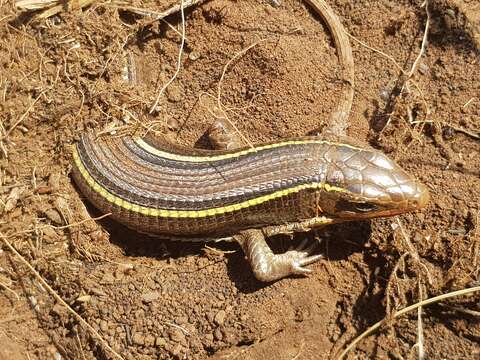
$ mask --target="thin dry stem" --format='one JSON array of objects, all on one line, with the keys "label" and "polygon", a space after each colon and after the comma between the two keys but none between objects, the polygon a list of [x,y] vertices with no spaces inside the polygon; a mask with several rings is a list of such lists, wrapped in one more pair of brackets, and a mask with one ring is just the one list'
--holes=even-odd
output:
[{"label": "thin dry stem", "polygon": [[[427,44],[428,39],[428,35],[430,24],[430,20],[431,16],[430,14],[428,1],[427,0],[422,4],[422,8],[424,5],[427,15],[427,19],[425,25],[424,34],[423,36],[420,50],[409,72],[407,73],[402,85],[398,97],[402,96],[405,90],[408,86],[409,81],[411,81],[414,74],[421,59],[425,52]],[[385,126],[384,129],[390,124],[392,117],[390,114]],[[429,108],[430,107],[426,106],[427,114],[429,114]],[[420,91],[422,97],[423,99],[423,92]],[[418,85],[416,89],[419,89]]]},{"label": "thin dry stem", "polygon": [[402,74],[407,75],[405,71],[392,56],[389,55],[382,51],[372,47],[368,45],[364,42],[360,40],[346,31],[347,30],[344,30],[345,34],[355,41],[357,42],[364,47],[372,51],[377,53],[391,61],[395,66]]},{"label": "thin dry stem", "polygon": [[474,97],[470,98],[463,106],[463,110],[464,109],[470,105],[473,101],[477,99],[476,97]]},{"label": "thin dry stem", "polygon": [[190,336],[191,334],[183,327],[173,323],[169,322],[168,322],[164,321],[166,322],[162,322],[167,325],[178,329],[182,331],[185,335]]},{"label": "thin dry stem", "polygon": [[[399,311],[394,314],[391,319],[395,319],[414,310],[415,310],[419,307],[423,307],[444,300],[477,292],[480,292],[480,286],[476,286],[478,287],[474,287],[451,292],[446,294],[444,294],[418,302]],[[382,326],[386,324],[388,319],[386,318],[376,323],[365,331],[351,342],[347,348],[340,354],[338,358],[339,360],[344,359],[347,354],[362,340],[374,332]]]},{"label": "thin dry stem", "polygon": [[37,96],[27,109],[19,118],[9,129],[6,133],[4,137],[5,138],[7,138],[11,133],[26,117],[33,108],[37,102],[38,102],[41,97],[46,91],[47,90],[44,90]]},{"label": "thin dry stem", "polygon": [[455,311],[471,316],[478,317],[480,318],[480,311],[478,311],[462,308],[464,307],[448,305],[444,304],[440,304],[441,306],[452,310]]},{"label": "thin dry stem", "polygon": [[123,357],[117,353],[89,323],[85,320],[72,308],[60,297],[40,275],[26,259],[13,247],[7,239],[7,237],[0,233],[1,238],[5,244],[19,259],[30,271],[37,279],[47,290],[50,294],[59,303],[76,319],[96,338],[97,338],[104,347],[108,350],[117,358],[123,360]]},{"label": "thin dry stem", "polygon": [[50,227],[57,230],[70,228],[76,226],[78,226],[82,224],[87,222],[100,220],[109,216],[113,214],[110,213],[107,213],[100,216],[94,218],[90,218],[79,221],[80,222],[72,223],[67,225],[59,226],[47,225],[43,227],[39,227],[39,229],[46,227]]},{"label": "thin dry stem", "polygon": [[144,15],[153,17],[155,19],[152,22],[164,19],[166,17],[183,10],[187,8],[205,1],[206,0],[184,0],[182,5],[175,5],[168,9],[162,12],[158,12],[136,7],[133,7],[127,2],[116,0],[112,1],[113,6],[126,10],[141,14],[143,13]]},{"label": "thin dry stem", "polygon": [[178,55],[177,64],[176,70],[174,74],[167,83],[166,82],[159,92],[156,99],[149,112],[151,115],[155,110],[157,106],[161,96],[168,86],[175,80],[178,75],[180,71],[183,52],[185,41],[185,23],[184,4],[184,0],[181,0],[180,9],[182,25],[182,34],[181,43]]},{"label": "thin dry stem", "polygon": [[6,284],[1,281],[0,282],[0,287],[2,287],[7,291],[15,296],[17,300],[17,302],[20,298],[18,294]]},{"label": "thin dry stem", "polygon": [[424,33],[422,40],[421,48],[419,53],[411,68],[410,72],[408,74],[408,79],[412,77],[416,70],[420,61],[426,50],[428,35],[430,25],[431,17],[431,13],[430,15],[428,0],[424,0],[426,1],[422,4],[422,8],[424,6],[426,11],[427,17]]},{"label": "thin dry stem", "polygon": [[[418,347],[418,358],[419,360],[423,360],[425,358],[424,345],[424,336],[422,314],[422,306],[418,306],[417,313],[417,343],[414,345]],[[419,297],[420,301],[423,301],[424,293],[423,289],[423,285],[419,279],[418,290],[419,288]]]},{"label": "thin dry stem", "polygon": [[259,44],[261,42],[266,41],[266,39],[260,39],[237,53],[226,63],[223,69],[222,74],[218,83],[217,88],[217,106],[218,110],[222,113],[222,118],[228,121],[228,122],[245,142],[247,144],[252,148],[254,148],[253,144],[244,136],[233,122],[229,118],[227,114],[226,109],[222,103],[221,99],[222,87],[225,75],[231,63],[237,59],[242,56],[252,48]]}]

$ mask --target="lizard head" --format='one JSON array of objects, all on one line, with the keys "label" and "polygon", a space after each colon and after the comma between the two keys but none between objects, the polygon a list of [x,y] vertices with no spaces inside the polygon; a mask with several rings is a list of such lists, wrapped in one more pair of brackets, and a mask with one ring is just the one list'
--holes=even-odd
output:
[{"label": "lizard head", "polygon": [[325,179],[325,190],[321,194],[320,206],[323,212],[333,219],[340,221],[392,216],[421,209],[429,202],[429,190],[421,183],[381,152],[371,149],[357,149],[353,147],[346,146],[336,148],[326,153],[325,157],[328,163]]}]

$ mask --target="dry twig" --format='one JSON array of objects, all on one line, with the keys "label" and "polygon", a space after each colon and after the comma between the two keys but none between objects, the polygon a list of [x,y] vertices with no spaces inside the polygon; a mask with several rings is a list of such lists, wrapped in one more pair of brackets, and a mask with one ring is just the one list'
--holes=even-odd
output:
[{"label": "dry twig", "polygon": [[340,354],[338,358],[339,360],[344,359],[349,352],[354,349],[357,344],[363,339],[371,334],[384,325],[391,319],[395,319],[416,309],[444,300],[455,297],[471,294],[476,292],[480,292],[480,286],[455,291],[418,302],[399,311],[395,312],[391,318],[386,318],[378,322],[369,328],[364,332],[352,341],[348,347]]},{"label": "dry twig", "polygon": [[[232,127],[235,131],[242,139],[242,140],[252,148],[254,148],[253,144],[243,135],[236,125],[232,122],[228,116],[228,111],[232,110],[224,106],[221,100],[223,82],[228,69],[232,62],[239,58],[245,54],[251,49],[257,45],[261,42],[266,41],[266,39],[260,39],[247,47],[236,53],[225,65],[223,69],[222,74],[219,81],[217,85],[217,95],[215,99],[217,103],[216,109],[221,113],[219,114],[207,108],[212,115],[216,118],[225,119]],[[200,97],[204,94],[208,96],[213,98],[212,94],[205,93],[201,93]]]},{"label": "dry twig", "polygon": [[66,310],[90,332],[94,337],[98,339],[103,346],[107,349],[117,358],[123,360],[123,357],[117,353],[95,329],[86,321],[71,307],[57,294],[43,278],[23,256],[13,247],[7,239],[7,237],[0,233],[0,237],[3,241],[5,245],[9,248],[30,271],[55,299],[59,303],[66,308]]},{"label": "dry twig", "polygon": [[183,52],[185,41],[185,25],[184,4],[184,0],[181,0],[180,9],[182,24],[182,33],[181,44],[179,50],[176,70],[174,74],[167,83],[165,83],[159,92],[154,103],[151,108],[149,112],[151,115],[157,107],[159,101],[161,96],[167,87],[175,80],[178,75],[180,71]]}]

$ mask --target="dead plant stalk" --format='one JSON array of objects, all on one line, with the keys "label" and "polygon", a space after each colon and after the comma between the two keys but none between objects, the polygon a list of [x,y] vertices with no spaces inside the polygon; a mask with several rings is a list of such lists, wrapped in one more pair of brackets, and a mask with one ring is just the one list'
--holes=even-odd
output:
[{"label": "dead plant stalk", "polygon": [[152,106],[149,112],[151,115],[156,109],[161,96],[168,86],[175,80],[179,73],[181,68],[181,64],[183,52],[185,41],[185,23],[184,4],[183,0],[181,0],[180,8],[182,27],[182,32],[181,43],[178,55],[176,70],[174,74],[170,79],[170,80],[166,82],[160,90],[153,105]]},{"label": "dead plant stalk", "polygon": [[0,237],[11,252],[15,254],[20,261],[24,264],[37,279],[47,290],[53,298],[67,310],[78,321],[102,344],[108,350],[117,358],[123,360],[123,357],[117,353],[95,329],[85,320],[72,308],[57,294],[43,278],[23,256],[11,245],[6,236],[0,233]]}]

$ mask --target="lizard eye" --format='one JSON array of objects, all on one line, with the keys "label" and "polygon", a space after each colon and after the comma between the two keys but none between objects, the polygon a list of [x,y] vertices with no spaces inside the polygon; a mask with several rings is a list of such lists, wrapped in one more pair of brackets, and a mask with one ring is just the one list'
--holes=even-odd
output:
[{"label": "lizard eye", "polygon": [[357,203],[353,205],[355,206],[356,211],[361,212],[368,212],[378,210],[379,208],[377,205],[369,203]]},{"label": "lizard eye", "polygon": [[360,213],[367,213],[373,211],[379,210],[379,206],[376,205],[371,203],[365,202],[354,202],[346,200],[341,200],[337,202],[336,206],[336,210],[341,212]]}]

